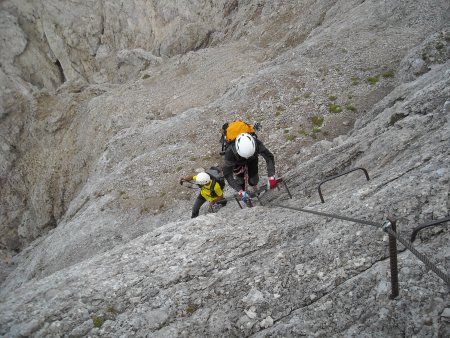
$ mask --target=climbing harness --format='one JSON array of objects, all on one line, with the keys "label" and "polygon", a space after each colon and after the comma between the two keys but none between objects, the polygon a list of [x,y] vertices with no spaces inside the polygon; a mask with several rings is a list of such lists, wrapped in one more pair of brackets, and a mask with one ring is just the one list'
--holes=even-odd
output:
[{"label": "climbing harness", "polygon": [[[261,199],[262,195],[269,190],[267,185],[263,185],[258,188],[254,189],[255,188],[249,186],[248,181],[249,180],[248,173],[248,169],[247,165],[243,165],[234,169],[233,173],[237,176],[242,176],[244,180],[244,185],[243,190],[247,192],[249,197],[246,203],[246,207],[253,207],[252,198],[256,198],[259,201],[260,205],[264,205]],[[280,189],[278,184],[282,183],[286,190],[290,198],[293,198],[291,194],[286,183],[284,182],[282,178],[277,178],[277,187],[279,191]],[[235,194],[233,198],[235,199],[241,209],[244,209],[240,202],[240,198],[239,194]]]},{"label": "climbing harness", "polygon": [[[252,191],[249,191],[248,176],[248,167],[247,165],[243,165],[234,169],[233,172],[236,176],[242,176],[244,180],[244,191],[247,192],[248,196],[246,201],[244,201],[247,207],[253,207],[253,205],[250,194],[251,196]],[[239,199],[240,196],[238,194],[235,198],[237,202],[241,209],[242,209]]]}]

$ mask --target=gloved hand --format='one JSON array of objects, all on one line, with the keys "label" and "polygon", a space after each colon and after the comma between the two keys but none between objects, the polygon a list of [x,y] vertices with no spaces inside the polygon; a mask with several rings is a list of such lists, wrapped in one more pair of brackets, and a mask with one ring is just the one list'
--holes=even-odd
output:
[{"label": "gloved hand", "polygon": [[244,203],[247,203],[249,197],[247,192],[242,190],[240,190],[239,193],[239,195],[241,199]]},{"label": "gloved hand", "polygon": [[213,211],[214,213],[218,211],[218,210],[222,208],[222,205],[220,204],[215,204],[211,206],[212,213]]},{"label": "gloved hand", "polygon": [[182,185],[185,180],[185,177],[180,177],[179,182],[180,185]]},{"label": "gloved hand", "polygon": [[273,189],[277,187],[277,181],[275,177],[273,175],[272,177],[268,177],[268,189]]}]

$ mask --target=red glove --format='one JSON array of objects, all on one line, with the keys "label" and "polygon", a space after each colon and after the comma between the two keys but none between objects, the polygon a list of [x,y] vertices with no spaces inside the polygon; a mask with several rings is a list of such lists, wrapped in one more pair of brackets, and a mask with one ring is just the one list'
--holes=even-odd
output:
[{"label": "red glove", "polygon": [[273,175],[272,177],[268,177],[268,187],[269,189],[273,189],[277,187],[277,181],[275,177]]}]

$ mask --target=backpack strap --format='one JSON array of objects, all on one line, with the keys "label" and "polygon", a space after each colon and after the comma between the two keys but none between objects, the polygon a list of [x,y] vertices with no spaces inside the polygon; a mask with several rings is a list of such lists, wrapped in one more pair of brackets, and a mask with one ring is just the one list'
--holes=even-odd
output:
[{"label": "backpack strap", "polygon": [[212,181],[210,189],[210,193],[211,197],[217,197],[217,195],[214,189],[216,184],[217,183],[215,178],[213,177],[212,176],[211,181]]},{"label": "backpack strap", "polygon": [[217,197],[217,195],[214,189],[215,189],[215,186],[218,181],[216,175],[219,176],[220,176],[222,170],[220,168],[213,166],[206,170],[206,171],[210,176],[211,180],[210,193],[211,197]]}]

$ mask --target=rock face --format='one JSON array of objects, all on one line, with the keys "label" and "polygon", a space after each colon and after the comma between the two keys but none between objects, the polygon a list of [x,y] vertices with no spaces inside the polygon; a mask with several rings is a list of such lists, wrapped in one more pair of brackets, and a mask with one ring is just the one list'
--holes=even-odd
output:
[{"label": "rock face", "polygon": [[[0,335],[17,337],[142,336],[163,337],[224,336],[368,336],[444,337],[450,335],[448,286],[409,251],[399,244],[400,297],[391,301],[387,237],[380,228],[284,209],[279,205],[305,208],[383,223],[389,215],[397,218],[400,237],[408,238],[416,225],[449,215],[450,153],[450,10],[448,1],[257,1],[122,1],[43,1],[37,4],[14,0],[0,3],[1,108],[0,113],[0,238],[1,248]],[[215,214],[206,214],[206,207],[199,219],[189,220],[190,208],[197,192],[178,186],[178,177],[222,162],[218,133],[223,123],[237,117],[263,124],[259,137],[276,156],[277,175],[284,177],[295,199],[289,200],[283,189],[266,194],[263,206],[242,210],[232,202]],[[448,273],[450,252],[448,228],[445,224],[422,231],[415,245],[440,269]],[[369,170],[369,181],[358,171],[323,184],[324,205],[315,192],[319,181],[357,166]],[[260,173],[263,184],[266,167],[261,163]]]}]

